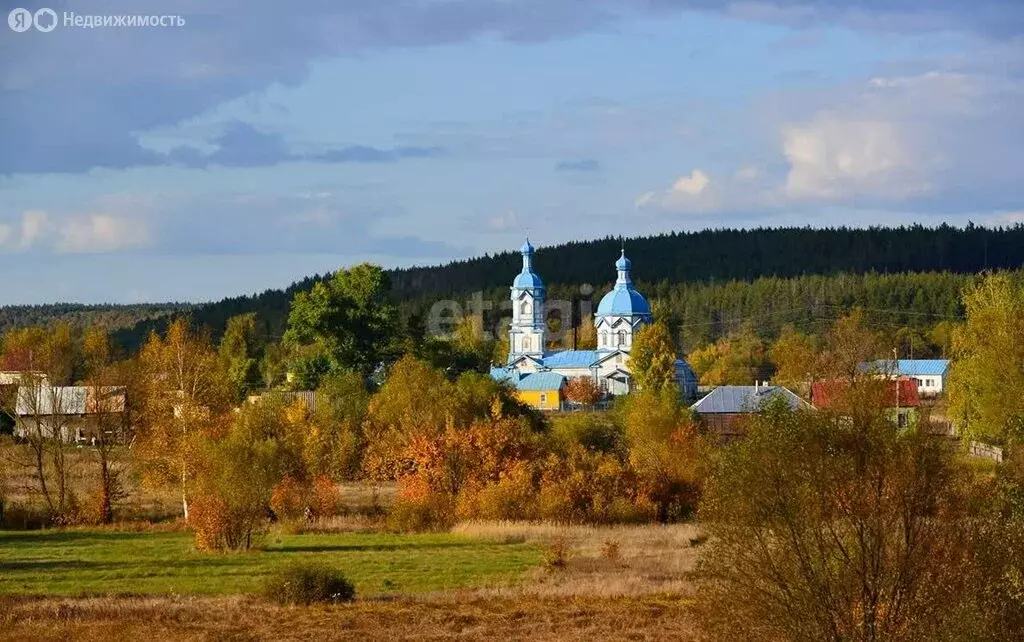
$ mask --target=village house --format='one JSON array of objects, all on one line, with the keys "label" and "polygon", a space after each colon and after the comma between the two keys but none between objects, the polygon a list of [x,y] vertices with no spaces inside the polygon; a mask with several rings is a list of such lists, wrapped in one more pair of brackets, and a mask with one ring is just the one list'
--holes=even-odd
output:
[{"label": "village house", "polygon": [[[917,383],[908,376],[886,381],[882,393],[882,404],[890,418],[900,428],[916,428],[920,415],[921,403]],[[841,413],[846,412],[847,404],[855,402],[848,397],[851,385],[850,381],[840,380],[813,382],[811,402],[816,408],[830,410]]]},{"label": "village house", "polygon": [[702,425],[707,432],[714,434],[724,441],[730,441],[744,436],[745,432],[744,422],[747,417],[762,410],[771,400],[780,399],[793,411],[814,409],[810,404],[785,387],[760,382],[755,385],[729,385],[717,387],[689,408],[699,417]]},{"label": "village house", "polygon": [[117,439],[121,430],[125,409],[125,387],[116,386],[93,387],[87,386],[53,386],[38,383],[19,386],[15,408],[15,436],[23,438],[38,435],[48,439],[56,437],[66,442],[90,442],[101,437]]},{"label": "village house", "polygon": [[861,372],[872,373],[891,378],[908,378],[916,382],[919,395],[928,397],[941,395],[944,391],[950,361],[939,359],[920,360],[908,359],[894,360],[881,360],[862,363],[857,367]]}]

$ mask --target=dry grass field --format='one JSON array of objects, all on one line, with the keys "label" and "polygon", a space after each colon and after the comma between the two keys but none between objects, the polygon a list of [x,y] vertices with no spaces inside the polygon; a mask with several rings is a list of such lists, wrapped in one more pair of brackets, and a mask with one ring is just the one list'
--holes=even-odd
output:
[{"label": "dry grass field", "polygon": [[[688,579],[702,547],[701,533],[693,525],[592,527],[526,523],[471,522],[458,525],[451,536],[487,544],[538,547],[548,552],[563,549],[564,565],[535,567],[511,583],[411,594],[403,593],[374,597],[367,592],[353,604],[327,607],[278,607],[258,597],[243,595],[208,597],[195,595],[70,597],[9,595],[0,598],[0,640],[46,640],[59,639],[122,640],[143,635],[162,640],[289,640],[310,639],[341,640],[492,640],[699,639],[689,606],[692,588]],[[333,563],[344,570],[345,555],[333,555]]]},{"label": "dry grass field", "polygon": [[[212,569],[224,569],[225,584],[219,584],[214,573],[197,575],[178,590],[163,590],[188,574],[173,559],[186,559],[201,571],[178,517],[180,507],[173,492],[146,488],[135,471],[126,469],[123,477],[129,494],[116,508],[118,523],[105,527],[78,527],[59,531],[1,532],[0,575],[8,580],[0,600],[0,640],[128,640],[141,637],[163,640],[505,640],[698,639],[689,608],[690,576],[701,550],[703,539],[695,525],[587,527],[541,523],[465,522],[446,535],[410,536],[381,534],[380,508],[387,508],[394,499],[395,487],[346,484],[340,490],[347,514],[286,532],[276,527],[267,537],[268,550],[228,560],[211,553]],[[354,604],[325,607],[280,607],[252,594],[259,578],[239,575],[264,569],[280,547],[301,549],[304,541],[331,548],[323,558],[312,545],[306,553],[312,559],[325,559],[355,580],[359,591]],[[20,453],[0,449],[0,465],[6,469],[8,519],[30,519],[39,507],[29,472],[17,464]],[[72,451],[74,487],[85,497],[93,486],[89,453],[85,449]],[[405,549],[452,539],[476,543],[462,548],[420,546],[426,558],[414,556],[403,564]],[[346,552],[360,538],[386,538],[388,546]],[[135,546],[121,556],[103,542]],[[63,540],[88,541],[97,546],[78,550]],[[49,564],[40,574],[26,568],[33,560]],[[441,581],[443,573],[466,577],[458,582]],[[43,540],[61,540],[60,550],[50,550]],[[507,572],[484,567],[494,564],[507,564]],[[138,575],[137,591],[131,589],[131,577]]]},{"label": "dry grass field", "polygon": [[365,601],[334,607],[278,607],[250,598],[140,598],[32,599],[0,598],[0,641],[75,640],[119,641],[138,639],[177,641],[224,640],[516,640],[560,641],[625,639],[632,640],[698,640],[686,601],[676,596],[647,596],[624,598],[487,597],[454,593],[429,598]]}]

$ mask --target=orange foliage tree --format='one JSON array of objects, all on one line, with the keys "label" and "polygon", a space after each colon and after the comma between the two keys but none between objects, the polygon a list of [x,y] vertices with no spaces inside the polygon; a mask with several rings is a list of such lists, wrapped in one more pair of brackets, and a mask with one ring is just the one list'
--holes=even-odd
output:
[{"label": "orange foliage tree", "polygon": [[567,381],[564,393],[568,401],[586,407],[592,407],[602,398],[603,393],[600,387],[592,377],[582,376],[584,377],[572,377]]}]

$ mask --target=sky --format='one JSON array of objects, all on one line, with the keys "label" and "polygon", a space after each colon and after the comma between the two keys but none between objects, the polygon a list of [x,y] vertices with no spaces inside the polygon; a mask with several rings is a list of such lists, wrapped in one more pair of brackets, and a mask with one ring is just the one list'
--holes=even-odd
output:
[{"label": "sky", "polygon": [[[431,264],[519,248],[526,233],[538,247],[572,240],[724,227],[938,224],[1006,226],[1024,222],[1024,3],[1005,0],[317,0],[39,0],[0,0],[1,11],[52,9],[59,19],[52,31],[0,29],[0,303],[202,301],[285,286],[297,279],[367,260],[390,267]],[[181,16],[163,26],[75,26],[74,16]]]}]

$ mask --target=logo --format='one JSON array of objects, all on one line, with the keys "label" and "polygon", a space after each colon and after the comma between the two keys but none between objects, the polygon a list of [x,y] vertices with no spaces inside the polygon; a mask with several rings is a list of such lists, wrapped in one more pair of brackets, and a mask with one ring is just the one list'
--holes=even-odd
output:
[{"label": "logo", "polygon": [[47,8],[43,8],[36,11],[34,15],[34,21],[35,27],[39,32],[47,33],[53,30],[57,25],[57,16],[54,10]]},{"label": "logo", "polygon": [[29,30],[33,26],[40,32],[47,33],[54,30],[57,25],[57,16],[55,11],[49,8],[44,8],[37,10],[34,14],[28,10],[23,8],[15,8],[9,13],[8,20],[8,24],[11,29],[16,32],[24,32]]},{"label": "logo", "polygon": [[16,32],[24,32],[33,26],[33,14],[26,9],[22,8],[15,8],[9,13],[8,20],[9,27]]}]

